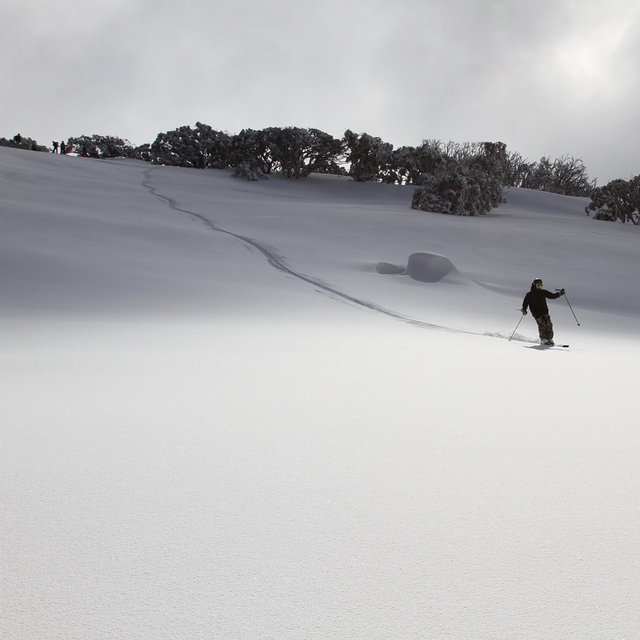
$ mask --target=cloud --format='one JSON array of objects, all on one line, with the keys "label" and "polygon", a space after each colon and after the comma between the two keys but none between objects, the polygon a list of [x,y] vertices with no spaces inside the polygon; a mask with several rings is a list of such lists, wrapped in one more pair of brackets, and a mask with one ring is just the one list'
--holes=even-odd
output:
[{"label": "cloud", "polygon": [[7,26],[1,46],[4,89],[0,102],[5,137],[17,132],[47,138],[93,133],[119,135],[140,143],[152,140],[157,132],[200,121],[233,133],[245,127],[288,126],[318,127],[338,137],[347,128],[379,136],[396,145],[419,144],[422,139],[501,140],[530,159],[568,154],[584,158],[591,174],[608,179],[640,172],[640,157],[632,138],[637,141],[640,125],[634,104],[638,103],[639,13],[635,0],[567,0],[511,1],[359,0],[273,0],[267,4],[253,0],[135,0],[5,0],[0,9],[0,20]]}]

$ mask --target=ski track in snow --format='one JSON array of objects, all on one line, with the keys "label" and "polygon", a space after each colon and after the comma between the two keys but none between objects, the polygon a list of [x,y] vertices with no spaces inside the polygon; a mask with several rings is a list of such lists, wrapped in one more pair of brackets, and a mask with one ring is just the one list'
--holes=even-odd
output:
[{"label": "ski track in snow", "polygon": [[[637,492],[640,412],[625,384],[602,389],[601,372],[614,370],[618,379],[632,379],[637,365],[637,298],[624,319],[609,314],[597,291],[575,299],[586,337],[566,336],[573,349],[544,347],[528,339],[511,293],[498,285],[494,294],[445,283],[430,301],[430,287],[397,280],[407,290],[385,299],[385,277],[371,274],[369,255],[402,256],[406,245],[375,228],[358,254],[341,232],[357,231],[367,218],[355,195],[343,198],[350,215],[322,220],[322,204],[308,206],[319,225],[301,225],[289,238],[287,211],[300,216],[308,199],[283,210],[289,182],[270,200],[246,200],[243,183],[223,182],[223,204],[204,181],[168,168],[114,161],[109,172],[96,163],[0,150],[0,161],[19,159],[20,180],[3,195],[4,280],[10,284],[1,355],[3,395],[2,462],[5,493],[0,557],[8,595],[0,626],[4,640],[91,638],[174,640],[333,640],[430,639],[629,640],[638,637]],[[612,287],[612,302],[634,294],[633,277],[615,281],[633,253],[615,254],[627,241],[604,247],[610,258],[590,264],[593,247],[579,237],[567,255],[583,272],[575,277],[575,290],[590,292],[592,270],[611,269],[596,285]],[[30,285],[51,266],[51,297],[35,314],[27,304]],[[522,408],[531,402],[527,379],[540,382],[551,403],[545,419]],[[88,314],[66,305],[96,285],[106,282],[104,301]],[[505,307],[485,321],[471,303],[483,295]],[[450,325],[463,331],[426,331],[398,314]],[[186,300],[212,303],[178,308],[169,295],[191,281]],[[303,230],[312,227],[323,252],[305,257]],[[504,240],[501,226],[496,242],[503,263],[521,251]],[[129,308],[129,296],[149,284],[149,304]],[[480,269],[470,261],[467,272],[496,282],[497,265]],[[300,301],[300,317],[267,302]],[[479,239],[472,231],[460,238],[460,252],[469,251]],[[524,225],[520,240],[535,243],[538,231]],[[542,245],[540,261],[553,257],[558,247]],[[504,343],[465,337],[466,328]],[[90,273],[80,283],[66,266]],[[249,210],[276,220],[268,228]],[[610,319],[626,331],[601,330]],[[551,195],[530,193],[542,205]],[[135,281],[115,296],[127,276]],[[376,302],[392,311],[382,316]]]},{"label": "ski track in snow", "polygon": [[144,170],[142,185],[150,194],[168,205],[171,210],[185,214],[202,222],[206,227],[215,232],[226,234],[254,248],[264,255],[270,265],[280,271],[313,286],[320,293],[335,296],[348,302],[422,328],[434,330],[504,339],[505,336],[488,333],[482,333],[451,328],[408,317],[365,300],[350,295],[311,277],[296,271],[284,263],[283,259],[277,256],[271,251],[254,239],[231,232],[220,227],[203,215],[179,206],[178,202],[170,197],[159,192],[159,190],[151,185],[151,177],[153,167]]}]

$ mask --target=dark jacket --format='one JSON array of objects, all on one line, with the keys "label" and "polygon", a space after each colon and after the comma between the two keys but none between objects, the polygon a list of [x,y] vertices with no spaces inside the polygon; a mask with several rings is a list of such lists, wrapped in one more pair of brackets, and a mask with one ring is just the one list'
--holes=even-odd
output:
[{"label": "dark jacket", "polygon": [[525,296],[523,302],[522,311],[525,312],[529,307],[534,319],[550,313],[546,301],[546,299],[557,299],[561,294],[560,292],[552,293],[543,289],[537,289],[533,284],[531,289]]}]

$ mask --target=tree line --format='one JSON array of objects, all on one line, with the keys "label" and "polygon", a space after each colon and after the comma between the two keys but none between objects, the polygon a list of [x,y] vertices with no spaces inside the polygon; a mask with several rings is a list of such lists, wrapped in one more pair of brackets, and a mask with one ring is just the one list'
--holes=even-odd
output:
[{"label": "tree line", "polygon": [[[63,146],[66,153],[75,153],[97,158],[133,158],[156,164],[194,168],[232,169],[235,177],[250,180],[262,180],[275,173],[291,178],[307,177],[313,172],[348,176],[359,182],[376,182],[416,186],[412,201],[412,208],[428,211],[472,216],[485,214],[502,203],[505,187],[520,187],[571,196],[592,197],[586,211],[598,219],[640,223],[638,209],[640,176],[630,181],[616,180],[600,188],[589,178],[582,160],[567,156],[552,160],[546,156],[535,162],[524,159],[520,154],[508,151],[503,142],[458,143],[427,140],[418,146],[404,146],[397,148],[377,137],[347,130],[340,139],[317,129],[292,127],[273,127],[260,130],[244,129],[238,135],[216,130],[198,121],[194,127],[186,126],[158,134],[154,142],[135,147],[127,140],[111,136],[82,136],[69,139]],[[0,139],[0,145],[50,151],[29,139],[16,136],[12,140]]]}]

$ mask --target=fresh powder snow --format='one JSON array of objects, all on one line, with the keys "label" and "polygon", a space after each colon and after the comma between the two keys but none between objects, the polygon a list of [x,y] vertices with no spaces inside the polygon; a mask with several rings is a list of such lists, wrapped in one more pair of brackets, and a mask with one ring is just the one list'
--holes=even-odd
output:
[{"label": "fresh powder snow", "polygon": [[[529,639],[595,640],[636,638],[640,624],[639,409],[635,394],[640,346],[640,228],[591,220],[583,211],[588,200],[517,189],[507,192],[507,203],[482,218],[454,217],[411,210],[412,187],[357,183],[336,175],[248,182],[231,178],[231,172],[160,167],[129,160],[97,160],[0,148],[1,584],[0,628],[4,639],[237,640]],[[539,346],[535,321],[518,310],[535,277],[568,294],[549,303],[559,349]]]}]

